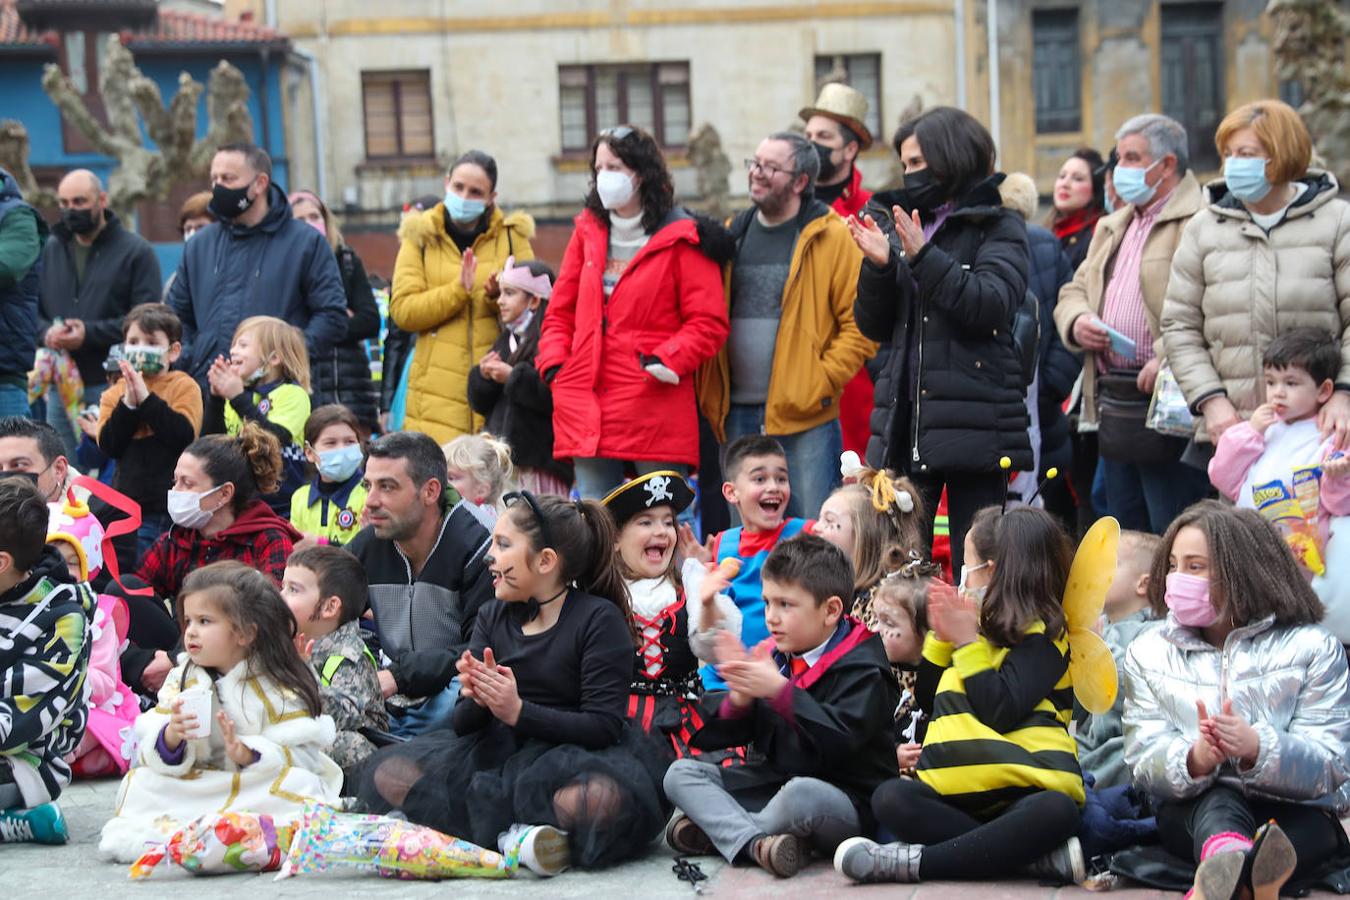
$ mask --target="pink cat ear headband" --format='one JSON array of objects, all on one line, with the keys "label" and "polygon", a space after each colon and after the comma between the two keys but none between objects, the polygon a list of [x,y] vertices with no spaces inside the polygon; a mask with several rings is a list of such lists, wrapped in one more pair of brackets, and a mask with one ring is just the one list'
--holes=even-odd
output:
[{"label": "pink cat ear headband", "polygon": [[546,274],[533,275],[527,266],[514,266],[514,256],[508,258],[499,280],[500,286],[511,286],[546,300],[550,297],[552,288],[549,278]]}]

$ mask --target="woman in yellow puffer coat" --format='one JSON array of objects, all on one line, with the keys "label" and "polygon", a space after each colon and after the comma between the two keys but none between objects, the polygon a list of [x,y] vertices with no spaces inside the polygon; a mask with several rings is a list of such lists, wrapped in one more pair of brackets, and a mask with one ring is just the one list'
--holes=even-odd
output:
[{"label": "woman in yellow puffer coat", "polygon": [[500,330],[497,302],[488,294],[488,283],[513,255],[518,262],[534,258],[530,241],[535,231],[533,219],[522,212],[505,215],[495,206],[497,169],[494,159],[481,151],[469,151],[456,160],[445,179],[446,200],[427,211],[408,216],[398,230],[401,244],[396,261],[390,301],[390,316],[398,327],[417,335],[408,384],[404,430],[425,432],[441,443],[482,429],[484,419],[473,412],[467,399],[468,374],[492,348]]}]

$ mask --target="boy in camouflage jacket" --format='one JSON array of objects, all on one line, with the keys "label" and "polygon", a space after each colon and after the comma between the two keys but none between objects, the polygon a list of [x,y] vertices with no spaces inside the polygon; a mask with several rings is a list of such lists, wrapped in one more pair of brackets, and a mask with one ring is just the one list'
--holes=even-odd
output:
[{"label": "boy in camouflage jacket", "polygon": [[388,722],[375,661],[361,637],[358,620],[367,603],[367,581],[359,560],[339,547],[320,545],[297,551],[288,559],[281,592],[297,621],[297,641],[319,678],[324,713],[333,718],[337,728],[336,740],[327,754],[342,767],[349,791],[357,783],[361,767],[376,747],[358,731],[362,726],[386,731]]}]

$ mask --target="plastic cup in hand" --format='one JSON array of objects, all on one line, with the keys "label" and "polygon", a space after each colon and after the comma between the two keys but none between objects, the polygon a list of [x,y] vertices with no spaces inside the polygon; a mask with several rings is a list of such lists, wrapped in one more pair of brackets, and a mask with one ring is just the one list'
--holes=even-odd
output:
[{"label": "plastic cup in hand", "polygon": [[181,702],[180,710],[185,715],[196,716],[196,722],[193,728],[184,735],[188,738],[193,739],[208,738],[211,732],[212,722],[212,694],[206,688],[194,687],[183,691],[178,695]]}]

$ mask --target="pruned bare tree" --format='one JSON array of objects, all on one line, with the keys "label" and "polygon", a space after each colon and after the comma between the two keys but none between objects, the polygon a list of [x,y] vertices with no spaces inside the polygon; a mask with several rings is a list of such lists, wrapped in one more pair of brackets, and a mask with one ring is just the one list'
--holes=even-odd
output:
[{"label": "pruned bare tree", "polygon": [[[207,87],[181,72],[176,93],[166,106],[158,85],[139,70],[131,53],[116,35],[111,35],[100,77],[100,91],[106,113],[106,125],[88,108],[74,83],[53,63],[45,67],[41,85],[67,121],[89,140],[97,151],[118,160],[108,183],[109,205],[126,211],[142,200],[164,200],[175,184],[204,179],[215,148],[223,143],[252,140],[253,128],[247,105],[249,89],[240,70],[223,60],[213,69]],[[203,89],[207,95],[208,130],[198,138],[198,105]],[[147,146],[142,134],[141,122],[154,147]]]},{"label": "pruned bare tree", "polygon": [[26,128],[20,121],[6,119],[0,121],[0,167],[8,171],[15,179],[23,198],[36,206],[56,205],[56,195],[54,191],[39,186],[32,172],[28,161],[30,141]]},{"label": "pruned bare tree", "polygon": [[1303,87],[1304,101],[1299,110],[1326,165],[1337,176],[1343,190],[1350,190],[1350,71],[1347,67],[1347,44],[1350,40],[1350,18],[1337,3],[1326,0],[1270,0],[1266,10],[1276,25],[1274,44],[1278,74],[1282,81],[1297,81]]}]

